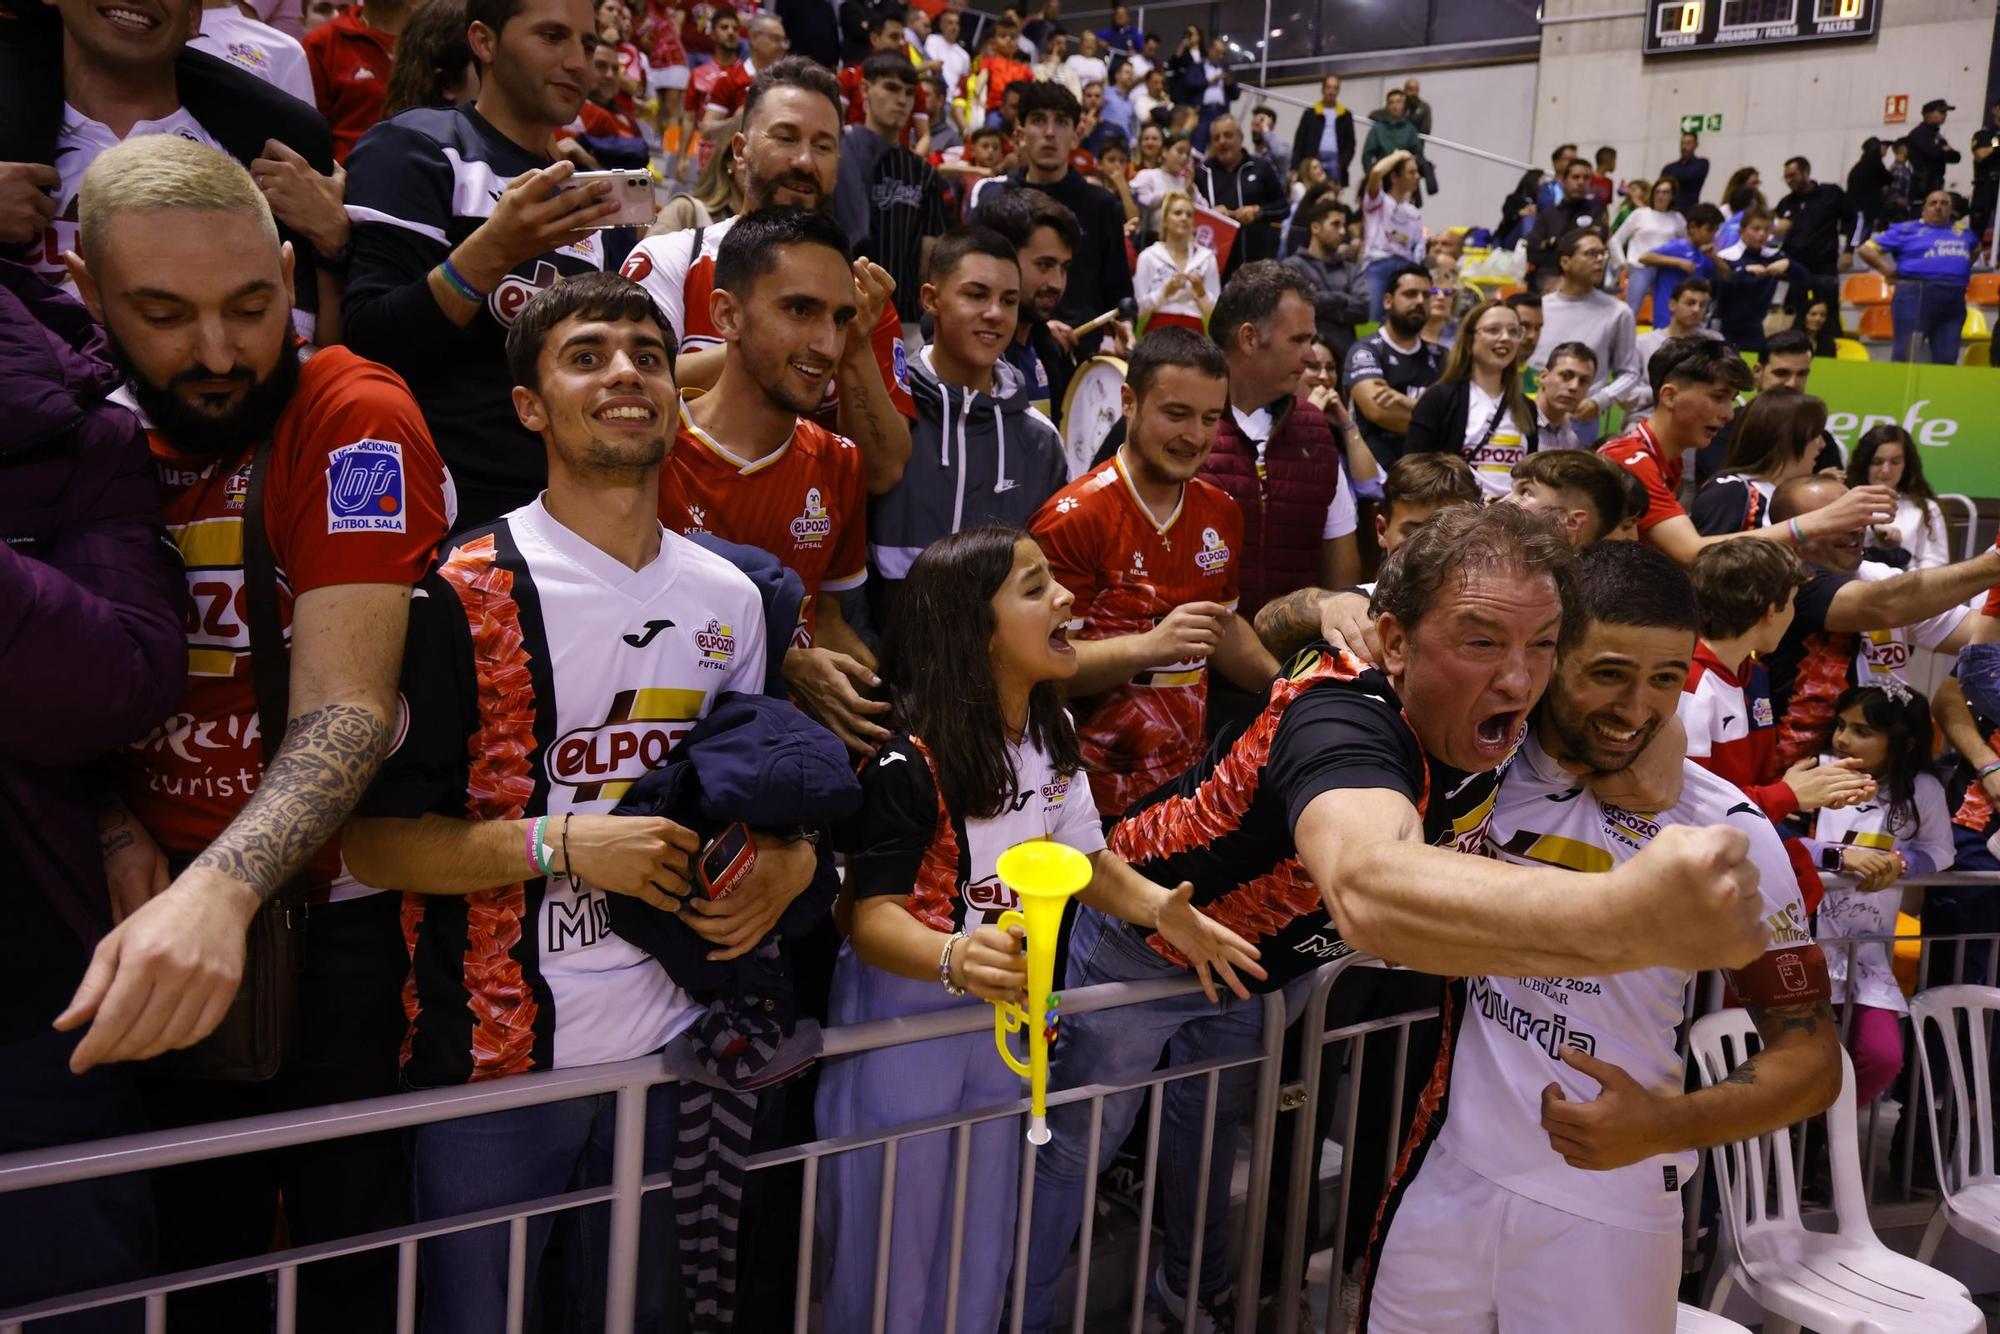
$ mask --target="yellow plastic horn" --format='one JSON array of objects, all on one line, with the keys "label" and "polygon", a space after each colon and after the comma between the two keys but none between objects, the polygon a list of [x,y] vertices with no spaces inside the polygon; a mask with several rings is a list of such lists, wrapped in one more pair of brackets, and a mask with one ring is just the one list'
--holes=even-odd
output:
[{"label": "yellow plastic horn", "polygon": [[[996,864],[997,876],[1018,895],[1024,910],[1003,912],[996,924],[1003,929],[1022,926],[1026,937],[1029,1006],[996,1003],[995,1038],[999,1053],[1008,1066],[1031,1083],[1031,1112],[1027,1140],[1041,1146],[1052,1138],[1045,1122],[1049,1043],[1055,1034],[1059,997],[1054,988],[1054,956],[1065,902],[1088,884],[1094,872],[1088,857],[1071,846],[1047,840],[1030,840],[1001,852]],[[1015,1055],[1007,1034],[1027,1029],[1030,1056],[1025,1063]]]}]

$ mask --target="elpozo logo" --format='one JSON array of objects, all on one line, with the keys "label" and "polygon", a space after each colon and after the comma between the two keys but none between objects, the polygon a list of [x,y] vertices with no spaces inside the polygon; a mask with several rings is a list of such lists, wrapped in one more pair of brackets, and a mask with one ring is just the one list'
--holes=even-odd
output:
[{"label": "elpozo logo", "polygon": [[1213,527],[1205,527],[1202,533],[1202,550],[1196,553],[1194,559],[1197,566],[1205,574],[1217,574],[1226,569],[1231,555],[1230,550]]},{"label": "elpozo logo", "polygon": [[622,691],[615,695],[602,723],[565,732],[548,750],[547,769],[550,782],[573,788],[577,802],[619,798],[645,772],[663,766],[674,745],[686,734],[706,699],[706,692],[657,687]]},{"label": "elpozo logo", "polygon": [[736,649],[736,641],[732,627],[721,624],[714,618],[710,618],[705,625],[695,630],[693,636],[695,645],[701,656],[701,665],[716,670],[726,667],[733,659]]},{"label": "elpozo logo", "polygon": [[831,535],[832,523],[831,517],[823,502],[822,494],[818,488],[812,487],[806,490],[802,513],[790,522],[789,531],[797,545],[816,546]]}]

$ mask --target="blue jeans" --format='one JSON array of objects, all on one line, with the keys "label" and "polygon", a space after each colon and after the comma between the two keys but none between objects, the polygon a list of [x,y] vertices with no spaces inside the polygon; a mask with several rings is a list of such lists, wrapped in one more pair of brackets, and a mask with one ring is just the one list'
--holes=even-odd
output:
[{"label": "blue jeans", "polygon": [[[611,1174],[616,1096],[606,1095],[418,1126],[413,1135],[414,1202],[418,1221],[431,1220],[608,1183]],[[498,1223],[425,1240],[421,1243],[422,1327],[426,1334],[487,1334],[505,1327],[509,1227]],[[555,1327],[573,1334],[603,1329],[610,1221],[608,1204],[529,1218],[525,1262],[531,1310],[534,1278],[554,1224],[561,1217],[566,1228],[567,1307]],[[662,1327],[670,1293],[679,1293],[670,1190],[656,1190],[642,1197],[637,1329],[650,1332]],[[672,1168],[678,1086],[651,1088],[646,1111],[645,1171],[650,1174]]]},{"label": "blue jeans", "polygon": [[[1164,1049],[1172,1066],[1253,1054],[1262,1040],[1263,1024],[1260,1000],[1242,1001],[1225,992],[1217,1005],[1198,994],[1064,1017],[1051,1056],[1051,1088],[1137,1080],[1153,1072]],[[1200,1296],[1217,1298],[1231,1289],[1229,1198],[1236,1129],[1255,1101],[1255,1068],[1244,1065],[1219,1076],[1210,1173],[1205,1184],[1199,1180],[1207,1079],[1200,1076],[1166,1084],[1158,1167],[1166,1241],[1164,1260],[1166,1284],[1174,1293],[1186,1295],[1197,1191],[1206,1191]],[[1087,1101],[1050,1108],[1051,1142],[1038,1151],[1023,1329],[1029,1334],[1045,1334],[1051,1327],[1058,1280],[1081,1221],[1090,1109]],[[1065,986],[1070,989],[1109,981],[1139,981],[1186,975],[1184,970],[1153,952],[1121,922],[1083,907],[1072,935]],[[1130,1130],[1143,1104],[1143,1090],[1108,1096],[1103,1103],[1100,1170]]]},{"label": "blue jeans", "polygon": [[1369,290],[1370,313],[1368,318],[1378,322],[1384,319],[1384,302],[1388,289],[1391,273],[1407,261],[1393,257],[1383,257],[1368,262],[1364,270],[1364,276]]},{"label": "blue jeans", "polygon": [[1894,334],[1892,360],[1896,362],[1915,361],[1915,340],[1920,337],[1928,344],[1931,364],[1957,364],[1960,352],[1962,326],[1966,316],[1965,287],[1941,283],[1904,280],[1896,283],[1891,302],[1891,311]]},{"label": "blue jeans", "polygon": [[[156,1271],[155,1215],[145,1175],[118,1175],[0,1195],[0,1236],[6,1237],[6,1259],[0,1266],[0,1308],[143,1278]],[[0,1046],[0,1153],[25,1152],[150,1129],[129,1065],[101,1065],[78,1077],[66,1065],[83,1034],[43,1030]],[[29,1328],[54,1334],[135,1334],[145,1325],[141,1304],[135,1301],[30,1323]]]},{"label": "blue jeans", "polygon": [[[1647,296],[1653,288],[1656,269],[1636,262],[1628,265],[1625,293],[1626,303],[1636,318]],[[1653,310],[1651,323],[1656,327],[1663,327],[1669,321],[1666,310]]]}]

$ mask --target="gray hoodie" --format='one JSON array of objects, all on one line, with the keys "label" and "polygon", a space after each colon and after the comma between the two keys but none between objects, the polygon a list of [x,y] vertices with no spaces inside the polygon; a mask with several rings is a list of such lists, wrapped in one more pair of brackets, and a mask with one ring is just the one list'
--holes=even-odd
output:
[{"label": "gray hoodie", "polygon": [[931,348],[925,346],[911,362],[909,380],[917,411],[910,458],[895,489],[871,500],[868,528],[872,591],[888,599],[923,549],[938,538],[989,522],[1025,527],[1040,505],[1070,480],[1062,440],[1055,426],[1033,406],[1023,375],[1004,359],[996,363],[994,391],[989,394],[940,383],[931,361]]}]

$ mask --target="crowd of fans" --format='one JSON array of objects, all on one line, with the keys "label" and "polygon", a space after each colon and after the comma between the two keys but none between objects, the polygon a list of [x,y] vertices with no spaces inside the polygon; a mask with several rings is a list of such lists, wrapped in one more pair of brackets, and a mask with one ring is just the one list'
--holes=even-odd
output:
[{"label": "crowd of fans", "polygon": [[[1414,969],[1341,1002],[1362,1018],[1446,998],[1456,1037],[1416,1030],[1406,1072],[1423,1105],[1386,1201],[1372,1194],[1386,1133],[1357,1137],[1348,1286],[1364,1329],[1431,1330],[1490,1311],[1670,1330],[1683,1182],[1698,1151],[1816,1114],[1840,1087],[1830,1002],[1853,999],[1858,1096],[1873,1099],[1901,1070],[1903,997],[1880,945],[1827,961],[1813,941],[1891,932],[1909,874],[2000,867],[1999,550],[1955,563],[1910,434],[1882,424],[1843,449],[1808,378],[1838,324],[1841,250],[1897,278],[1897,321],[1951,352],[1973,246],[1929,163],[1950,150],[1927,108],[1911,221],[1785,165],[1788,196],[1767,212],[1752,170],[1714,207],[1693,135],[1657,182],[1617,182],[1615,153],[1566,156],[1508,200],[1540,289],[1497,297],[1458,277],[1462,238],[1426,224],[1431,109],[1411,79],[1360,137],[1331,75],[1288,145],[1266,107],[1239,122],[1226,41],[1063,27],[1059,1],[967,31],[954,8],[627,6],[623,0],[368,0],[336,13],[169,1],[107,8],[14,9],[0,38],[1,679],[22,707],[0,766],[0,850],[11,863],[0,1149],[19,1150],[662,1054],[680,1080],[650,1093],[644,1168],[676,1179],[642,1201],[644,1328],[780,1328],[795,1304],[797,1179],[744,1169],[750,1151],[989,1108],[1021,1092],[981,1034],[819,1061],[819,1028],[1019,998],[1027,973],[998,854],[1043,837],[1085,853],[1095,871],[1066,930],[1064,986],[1197,976],[1201,994],[1062,1020],[1054,1085],[1141,1080],[1159,1064],[1253,1058],[1270,991],[1295,1014],[1319,964],[1361,949]],[[1,1197],[10,1304],[603,1184],[620,1106],[608,1095]],[[1054,1109],[1017,1276],[1018,1125],[940,1134],[830,1159],[816,1186],[824,1327],[864,1328],[885,1272],[889,1329],[996,1329],[1019,1280],[1025,1328],[1046,1331],[1084,1209],[1088,1145],[1113,1153],[1141,1109],[1139,1093]],[[1159,1125],[1165,1245],[1148,1304],[1234,1328],[1228,1184],[1252,1069],[1168,1089]],[[1723,967],[1767,1040],[1757,1078],[1683,1097],[1672,1037],[1690,972]],[[508,1319],[510,1230],[492,1225],[421,1243],[420,1328],[486,1333]],[[603,1325],[606,1221],[597,1206],[528,1219],[523,1260],[544,1329]],[[391,1323],[398,1277],[393,1249],[323,1259],[299,1273],[299,1327],[354,1332]],[[174,1292],[172,1329],[265,1329],[268,1287],[245,1279]],[[2000,896],[1981,886],[1922,899],[1927,931],[2000,931]],[[1057,423],[1073,381],[1118,356],[1116,419]],[[634,227],[614,166],[697,186]],[[1969,664],[1928,701],[1902,675],[1917,646]],[[1780,283],[1800,322],[1766,334]],[[137,1327],[129,1306],[75,1327]]]}]

